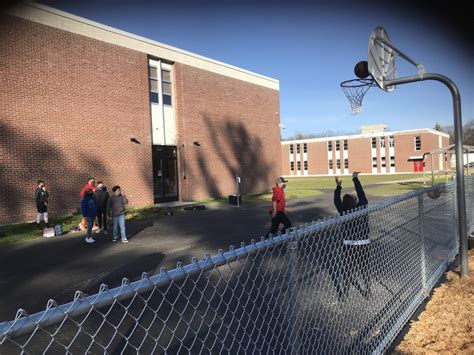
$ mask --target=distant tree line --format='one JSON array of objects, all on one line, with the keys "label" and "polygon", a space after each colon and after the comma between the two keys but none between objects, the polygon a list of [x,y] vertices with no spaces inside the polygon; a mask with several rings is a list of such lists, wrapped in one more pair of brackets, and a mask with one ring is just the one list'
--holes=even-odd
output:
[{"label": "distant tree line", "polygon": [[[470,119],[464,124],[463,129],[463,144],[467,145],[471,145],[474,146],[474,119]],[[447,126],[442,126],[438,123],[436,123],[434,127],[435,130],[449,134],[450,140],[449,138],[450,144],[454,144],[454,127],[453,125]]]}]

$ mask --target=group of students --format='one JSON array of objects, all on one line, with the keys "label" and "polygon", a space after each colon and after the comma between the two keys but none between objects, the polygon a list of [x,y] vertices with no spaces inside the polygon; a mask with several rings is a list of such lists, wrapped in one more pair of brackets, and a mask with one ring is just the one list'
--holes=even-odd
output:
[{"label": "group of students", "polygon": [[[347,295],[351,283],[367,298],[370,294],[370,283],[368,270],[370,262],[370,250],[371,240],[369,237],[369,222],[367,214],[362,214],[343,223],[342,228],[337,232],[336,245],[332,245],[333,252],[338,253],[340,252],[339,257],[344,261],[335,268],[329,267],[329,273],[335,284],[338,298],[339,300],[343,300]],[[280,232],[283,233],[292,226],[287,214],[285,195],[284,190],[288,181],[282,177],[278,177],[272,192],[272,203],[269,209],[271,220],[271,227],[267,235],[273,235],[279,231],[280,225],[284,225]],[[365,209],[369,203],[358,177],[359,172],[353,172],[352,177],[357,196],[346,194],[341,199],[342,185],[342,181],[337,177],[335,177],[336,187],[334,191],[334,204],[338,213],[342,216],[357,209]],[[356,281],[357,275],[365,284],[365,288],[360,287]]]},{"label": "group of students", "polygon": [[113,223],[113,242],[118,241],[118,232],[120,228],[121,240],[123,243],[127,243],[125,224],[125,210],[128,200],[126,196],[122,194],[121,188],[117,185],[112,188],[112,195],[109,194],[104,183],[100,181],[96,183],[95,178],[89,178],[87,183],[80,192],[81,199],[81,211],[84,218],[87,222],[87,226],[86,243],[93,243],[96,241],[93,236],[92,232],[96,217],[98,225],[97,233],[103,232],[107,236],[107,216],[111,215]]}]

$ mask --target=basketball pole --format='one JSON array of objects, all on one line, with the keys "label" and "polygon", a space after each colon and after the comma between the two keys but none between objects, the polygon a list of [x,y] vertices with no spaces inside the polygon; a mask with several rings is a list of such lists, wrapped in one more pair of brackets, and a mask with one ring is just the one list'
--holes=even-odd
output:
[{"label": "basketball pole", "polygon": [[459,249],[461,269],[461,277],[468,275],[468,261],[467,257],[468,245],[468,240],[466,224],[466,209],[465,194],[464,175],[463,152],[462,122],[461,111],[461,100],[459,91],[454,82],[444,75],[433,73],[423,73],[418,75],[383,81],[384,87],[429,80],[439,81],[447,86],[452,94],[454,123],[455,142],[456,162],[456,169],[458,224],[459,240],[460,242]]}]

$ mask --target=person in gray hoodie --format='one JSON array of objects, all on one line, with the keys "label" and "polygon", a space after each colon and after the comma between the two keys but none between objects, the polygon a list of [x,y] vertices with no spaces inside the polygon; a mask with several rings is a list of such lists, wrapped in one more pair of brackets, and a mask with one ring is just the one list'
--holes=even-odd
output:
[{"label": "person in gray hoodie", "polygon": [[113,242],[118,241],[118,228],[120,227],[121,236],[121,240],[123,243],[127,243],[125,224],[125,210],[128,200],[125,195],[122,194],[120,186],[114,186],[112,189],[112,194],[109,198],[107,204],[107,209],[112,216],[113,224]]}]

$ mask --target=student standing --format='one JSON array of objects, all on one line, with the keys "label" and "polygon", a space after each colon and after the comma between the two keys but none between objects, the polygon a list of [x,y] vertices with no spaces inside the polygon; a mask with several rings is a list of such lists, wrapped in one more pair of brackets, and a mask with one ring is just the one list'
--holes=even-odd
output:
[{"label": "student standing", "polygon": [[125,208],[128,203],[128,200],[125,195],[122,194],[120,186],[114,186],[112,189],[112,194],[109,198],[107,207],[109,212],[112,216],[113,222],[113,242],[116,242],[118,239],[118,230],[120,226],[121,238],[121,242],[126,243],[129,241],[126,237],[125,222]]},{"label": "student standing", "polygon": [[94,221],[97,215],[97,203],[94,195],[94,191],[91,189],[87,189],[85,192],[84,197],[81,202],[81,209],[83,217],[87,219],[87,234],[85,239],[86,243],[94,243],[95,241],[92,235],[92,230],[94,223]]},{"label": "student standing", "polygon": [[99,181],[97,184],[97,189],[95,193],[97,204],[97,208],[98,208],[97,212],[98,228],[95,233],[100,233],[102,230],[104,235],[107,235],[107,205],[109,197],[109,194],[106,187],[103,182]]},{"label": "student standing", "polygon": [[47,210],[49,194],[45,186],[45,182],[42,180],[38,180],[37,185],[35,192],[35,199],[37,210],[36,220],[37,228],[41,231],[41,220],[43,219],[46,227],[49,227],[48,220],[48,210]]}]

